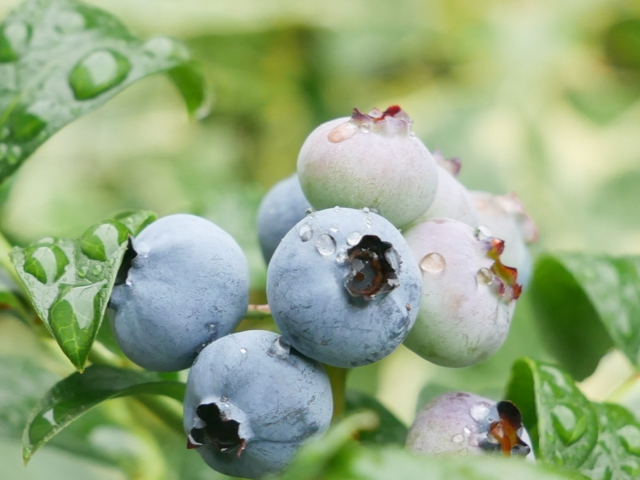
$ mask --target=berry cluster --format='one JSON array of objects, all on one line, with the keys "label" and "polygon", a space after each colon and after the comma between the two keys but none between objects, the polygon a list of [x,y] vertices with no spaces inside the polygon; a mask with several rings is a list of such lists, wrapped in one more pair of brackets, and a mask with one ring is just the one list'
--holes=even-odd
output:
[{"label": "berry cluster", "polygon": [[[516,198],[468,191],[456,178],[461,163],[430,152],[412,132],[412,120],[397,106],[364,114],[355,109],[352,116],[324,123],[311,133],[300,150],[296,174],[276,185],[264,198],[258,212],[258,234],[267,269],[267,296],[271,314],[281,334],[255,330],[233,333],[247,309],[249,279],[247,262],[240,248],[228,234],[207,220],[190,215],[171,215],[152,224],[131,240],[111,298],[113,331],[124,352],[138,365],[157,371],[175,371],[190,367],[184,406],[184,426],[189,448],[195,448],[212,468],[226,474],[254,478],[282,470],[303,442],[328,429],[333,410],[331,386],[322,364],[348,369],[380,361],[402,343],[422,357],[441,366],[460,367],[475,364],[495,353],[505,340],[521,286],[517,272],[531,269],[526,243],[535,239],[535,227]],[[478,451],[501,450],[504,454],[528,453],[517,408],[509,402],[492,403],[462,392],[430,403],[413,425],[407,444],[413,450],[435,453],[451,451],[451,438],[460,438]],[[507,255],[515,267],[502,263]],[[492,237],[490,227],[502,238]]]}]

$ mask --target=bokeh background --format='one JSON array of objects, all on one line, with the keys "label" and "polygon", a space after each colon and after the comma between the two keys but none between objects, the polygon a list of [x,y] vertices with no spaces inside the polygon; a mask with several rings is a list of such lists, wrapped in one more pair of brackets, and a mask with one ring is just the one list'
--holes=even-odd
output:
[{"label": "bokeh background", "polygon": [[[201,121],[189,121],[180,97],[165,76],[144,79],[99,109],[65,128],[38,150],[1,192],[0,227],[10,240],[21,245],[44,236],[77,236],[88,226],[124,209],[150,209],[161,215],[188,211],[207,217],[231,233],[247,253],[251,266],[253,302],[264,302],[265,267],[256,241],[255,216],[260,199],[270,186],[294,171],[298,151],[306,135],[321,122],[349,114],[354,106],[364,111],[397,103],[414,119],[414,132],[431,149],[462,159],[461,181],[470,188],[500,193],[516,192],[541,231],[533,252],[571,250],[620,254],[640,254],[640,2],[615,0],[402,0],[325,0],[317,3],[298,0],[86,0],[118,16],[140,38],[165,33],[185,41],[203,67],[212,89],[212,113]],[[520,300],[510,337],[498,355],[478,366],[456,370],[434,367],[403,348],[378,364],[352,371],[348,386],[371,393],[408,425],[421,398],[455,387],[499,398],[513,360],[521,355],[549,358],[534,322],[526,292]],[[25,470],[20,464],[19,443],[0,439],[0,457],[8,479],[123,478],[121,473],[46,447]],[[41,355],[41,347],[23,332],[21,324],[8,320],[0,325],[0,354]],[[614,379],[628,374],[626,363],[614,354],[607,358],[606,374],[583,384],[593,398],[605,397]],[[20,2],[0,0],[0,17]],[[214,478],[206,470],[189,478]],[[63,362],[51,370],[64,370]]]}]

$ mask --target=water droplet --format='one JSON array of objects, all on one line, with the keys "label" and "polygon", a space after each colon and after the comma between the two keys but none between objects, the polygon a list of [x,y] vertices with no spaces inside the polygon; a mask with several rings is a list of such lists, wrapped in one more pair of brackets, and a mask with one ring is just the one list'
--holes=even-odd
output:
[{"label": "water droplet", "polygon": [[290,346],[288,342],[281,337],[275,340],[269,349],[268,348],[267,354],[273,357],[284,359],[288,359],[290,352]]},{"label": "water droplet", "polygon": [[11,131],[14,139],[20,142],[27,142],[34,139],[44,130],[47,125],[47,123],[37,115],[27,111],[25,107],[17,109],[10,118]]},{"label": "water droplet", "polygon": [[412,129],[409,133],[410,137],[415,137],[416,135],[414,131]]},{"label": "water droplet", "polygon": [[96,276],[100,275],[103,271],[103,266],[99,264],[96,264],[92,269],[92,274]]},{"label": "water droplet", "polygon": [[344,264],[347,261],[348,257],[347,253],[344,251],[340,251],[336,256],[336,262],[340,264]]},{"label": "water droplet", "polygon": [[457,443],[462,443],[464,440],[464,436],[461,434],[455,434],[451,439],[452,442]]},{"label": "water droplet", "polygon": [[556,405],[551,411],[552,423],[558,435],[564,444],[568,446],[574,443],[582,437],[586,430],[587,423],[583,413],[577,411],[572,407],[564,405]]},{"label": "water droplet", "polygon": [[88,270],[89,270],[87,266],[83,266],[79,268],[78,267],[77,274],[80,278],[84,278],[87,276]]},{"label": "water droplet", "polygon": [[59,280],[65,272],[66,267],[69,263],[67,256],[61,248],[55,245],[47,245],[45,246],[37,246],[29,247],[25,252],[25,259],[24,270],[33,276],[39,281],[44,284],[51,284]]},{"label": "water droplet", "polygon": [[101,282],[84,286],[76,286],[61,289],[60,293],[50,312],[51,325],[69,325],[71,322],[71,328],[76,327],[84,330],[91,329],[96,319],[100,317],[101,310],[99,293],[107,281],[101,281]]},{"label": "water droplet", "polygon": [[339,143],[349,138],[359,131],[358,125],[350,121],[341,124],[332,129],[327,136],[328,140],[333,143]]},{"label": "water droplet", "polygon": [[309,207],[305,212],[305,216],[309,216],[313,217],[314,216],[316,212],[314,208],[313,207]]},{"label": "water droplet", "polygon": [[302,241],[305,242],[309,241],[313,236],[313,231],[309,225],[305,224],[300,227],[299,231],[299,235]]},{"label": "water droplet", "polygon": [[437,253],[433,252],[424,256],[420,263],[420,267],[423,271],[431,273],[438,273],[444,270],[446,262],[443,256]]},{"label": "water droplet", "polygon": [[247,353],[247,349],[245,348],[241,348],[240,351],[241,353],[245,354]]},{"label": "water droplet", "polygon": [[180,43],[176,42],[173,38],[165,36],[159,36],[150,39],[143,45],[143,53],[150,57],[159,57],[164,59],[173,58],[182,59],[187,58],[188,54],[185,48]]},{"label": "water droplet", "polygon": [[335,212],[339,212],[340,211],[340,207],[339,206],[335,206],[334,209]]},{"label": "water droplet", "polygon": [[638,478],[638,473],[640,473],[640,465],[635,459],[631,458],[627,458],[621,463],[620,469],[626,473],[633,478]]},{"label": "water droplet", "polygon": [[338,232],[338,225],[336,224],[332,224],[330,227],[330,231],[334,233]]},{"label": "water droplet", "polygon": [[484,267],[479,269],[476,273],[476,280],[479,285],[487,286],[491,284],[493,280],[493,274],[490,269]]},{"label": "water droplet", "polygon": [[316,241],[315,245],[317,249],[320,254],[326,256],[330,255],[334,253],[336,249],[336,243],[334,239],[331,235],[326,234],[322,234]]},{"label": "water droplet", "polygon": [[77,32],[84,29],[86,24],[85,16],[73,11],[65,11],[63,12],[59,12],[56,17],[56,22],[55,29],[60,33],[70,33]]},{"label": "water droplet", "polygon": [[492,233],[490,229],[483,225],[481,225],[476,229],[475,234],[475,238],[480,241],[485,240],[491,237],[492,237]]},{"label": "water droplet", "polygon": [[458,451],[460,452],[458,452],[460,456],[466,456],[468,453],[468,448],[464,448],[460,450]]},{"label": "water droplet", "polygon": [[491,405],[486,402],[478,402],[470,407],[470,411],[469,412],[472,419],[477,422],[480,423],[485,419],[489,412]]},{"label": "water droplet", "polygon": [[220,402],[223,403],[228,403],[229,398],[225,396],[221,396],[220,398]]},{"label": "water droplet", "polygon": [[20,55],[27,45],[31,37],[31,27],[22,22],[13,22],[3,26],[0,31],[0,63],[12,62],[18,60]]},{"label": "water droplet", "polygon": [[366,214],[370,213],[370,209],[367,207],[365,207],[361,210]]},{"label": "water droplet", "polygon": [[113,260],[113,255],[119,250],[122,243],[126,241],[128,237],[128,233],[124,227],[118,228],[114,224],[106,223],[89,229],[84,233],[80,241],[82,253],[91,259],[101,261]]},{"label": "water droplet", "polygon": [[640,430],[636,427],[632,425],[626,425],[618,430],[617,431],[617,435],[620,437],[625,448],[629,453],[635,455],[640,456]]},{"label": "water droplet", "polygon": [[102,49],[90,53],[77,64],[70,73],[69,82],[76,99],[81,100],[92,99],[123,82],[127,76],[131,68],[129,61],[122,55],[112,50]]},{"label": "water droplet", "polygon": [[359,232],[355,231],[348,235],[346,241],[349,246],[354,246],[358,244],[361,240],[363,235]]},{"label": "water droplet", "polygon": [[369,133],[370,131],[370,125],[367,123],[362,123],[359,127],[360,131],[364,133]]}]

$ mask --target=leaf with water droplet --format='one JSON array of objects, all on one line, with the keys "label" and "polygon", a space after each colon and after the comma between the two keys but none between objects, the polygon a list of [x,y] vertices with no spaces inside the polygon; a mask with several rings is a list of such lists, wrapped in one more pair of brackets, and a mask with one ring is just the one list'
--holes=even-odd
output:
[{"label": "leaf with water droplet", "polygon": [[532,438],[537,458],[543,462],[579,472],[592,479],[629,480],[637,478],[636,466],[640,466],[640,425],[630,412],[618,405],[592,403],[587,400],[577,388],[569,375],[554,365],[521,358],[514,363],[506,397],[513,401],[522,412],[524,424]]},{"label": "leaf with water droplet", "polygon": [[77,369],[82,371],[90,350],[101,324],[119,267],[128,243],[129,236],[137,234],[142,227],[156,218],[149,212],[140,211],[119,215],[117,220],[106,221],[91,227],[77,240],[48,238],[40,240],[25,248],[15,248],[11,257],[19,277],[28,293],[36,311],[65,354]]},{"label": "leaf with water droplet", "polygon": [[100,365],[91,365],[83,374],[75,373],[57,383],[45,395],[33,411],[26,425],[23,435],[23,458],[26,463],[38,449],[69,424],[98,404],[106,400],[124,396],[142,394],[155,394],[164,395],[182,401],[186,386],[180,382],[163,380],[159,374],[148,372],[141,372]]},{"label": "leaf with water droplet", "polygon": [[205,79],[200,67],[190,57],[189,51],[180,41],[164,36],[144,41],[132,36],[118,20],[104,11],[69,0],[27,0],[12,11],[0,25],[0,75],[2,86],[0,90],[0,126],[6,153],[0,152],[0,183],[16,170],[39,146],[56,132],[75,119],[95,109],[133,83],[147,76],[158,73],[167,73],[182,95],[190,115],[200,118],[208,112],[210,100]]},{"label": "leaf with water droplet", "polygon": [[577,380],[581,380],[593,373],[601,357],[614,346],[621,350],[636,367],[640,369],[640,257],[618,257],[573,253],[540,256],[536,264],[530,290],[537,320],[550,350],[565,369]]}]

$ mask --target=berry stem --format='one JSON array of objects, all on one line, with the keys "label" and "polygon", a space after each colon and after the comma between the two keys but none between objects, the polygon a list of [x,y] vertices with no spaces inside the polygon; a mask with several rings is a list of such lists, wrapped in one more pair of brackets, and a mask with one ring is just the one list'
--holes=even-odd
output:
[{"label": "berry stem", "polygon": [[325,368],[329,377],[332,390],[333,404],[333,421],[343,416],[345,412],[345,401],[346,381],[349,369],[330,366],[328,365],[324,365]]}]

